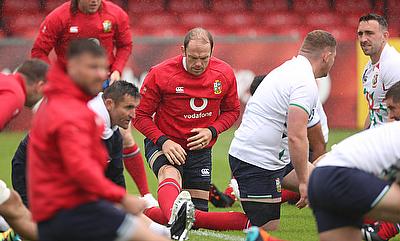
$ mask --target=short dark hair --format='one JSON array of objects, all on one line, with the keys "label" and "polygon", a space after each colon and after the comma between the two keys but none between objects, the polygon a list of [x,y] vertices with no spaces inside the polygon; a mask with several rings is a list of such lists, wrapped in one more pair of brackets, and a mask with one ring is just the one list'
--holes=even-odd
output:
[{"label": "short dark hair", "polygon": [[318,51],[320,51],[328,47],[334,48],[337,44],[335,37],[330,33],[326,31],[322,30],[315,30],[308,33],[303,42],[300,51],[307,53],[313,54]]},{"label": "short dark hair", "polygon": [[85,53],[89,53],[95,57],[101,57],[106,56],[106,54],[104,48],[94,41],[90,39],[75,39],[77,40],[72,40],[67,49],[67,59],[70,59],[81,55]]},{"label": "short dark hair", "polygon": [[265,73],[264,75],[261,75],[255,76],[250,86],[250,94],[253,95],[254,95],[255,92],[258,87],[264,79],[266,77]]},{"label": "short dark hair", "polygon": [[212,51],[214,44],[214,42],[213,37],[209,31],[203,28],[198,27],[193,29],[192,29],[185,35],[184,40],[184,45],[185,51],[188,45],[191,40],[198,39],[201,37],[206,37],[209,39],[204,39],[209,42],[211,46],[211,51]]},{"label": "short dark hair", "polygon": [[105,99],[111,99],[115,102],[118,103],[122,100],[125,95],[129,95],[135,98],[140,98],[140,94],[138,88],[134,85],[124,80],[120,80],[115,82],[104,90],[103,97]]},{"label": "short dark hair", "polygon": [[400,102],[400,81],[390,87],[388,91],[386,92],[385,99],[389,99],[392,98],[393,102],[398,103]]},{"label": "short dark hair", "polygon": [[365,21],[365,22],[373,20],[378,22],[380,26],[383,30],[387,30],[388,28],[388,23],[386,19],[382,16],[378,14],[372,13],[370,13],[366,15],[360,17],[359,22]]},{"label": "short dark hair", "polygon": [[46,75],[49,67],[48,64],[43,61],[39,59],[31,59],[23,62],[16,70],[16,72],[21,74],[25,77],[26,81],[30,84],[36,83],[39,81],[46,81]]}]

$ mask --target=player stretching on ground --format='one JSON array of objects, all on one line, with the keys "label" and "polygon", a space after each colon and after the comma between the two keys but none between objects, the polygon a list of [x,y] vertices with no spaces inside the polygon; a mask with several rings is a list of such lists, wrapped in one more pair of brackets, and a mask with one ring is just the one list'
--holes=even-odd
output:
[{"label": "player stretching on ground", "polygon": [[[362,236],[360,230],[364,216],[378,220],[384,220],[396,223],[400,222],[400,183],[400,151],[398,147],[400,143],[400,122],[395,121],[357,134],[341,142],[318,163],[310,178],[309,185],[309,200],[317,221],[320,240],[329,241],[361,240]],[[389,110],[389,118],[400,121],[400,81],[389,89],[386,94],[386,103]],[[368,240],[376,240],[371,236],[367,236]]]},{"label": "player stretching on ground", "polygon": [[146,215],[160,223],[167,223],[174,211],[179,203],[185,199],[189,205],[191,197],[197,210],[195,214],[196,218],[195,227],[219,230],[241,230],[247,228],[248,218],[242,213],[235,212],[219,213],[207,213],[211,171],[211,149],[220,133],[231,127],[238,117],[240,112],[235,76],[231,67],[224,62],[212,56],[214,43],[211,35],[206,29],[196,28],[191,30],[186,34],[182,48],[182,55],[170,59],[152,68],[144,81],[141,92],[142,99],[133,122],[136,128],[146,136],[145,142],[146,156],[150,166],[159,180],[158,197],[160,208],[152,208],[145,211]]},{"label": "player stretching on ground", "polygon": [[[320,101],[319,100],[316,111],[313,117],[309,122],[307,126],[307,133],[310,149],[309,158],[310,162],[314,162],[317,158],[326,152],[326,145],[328,141],[329,129],[326,115]],[[236,180],[232,177],[228,188],[222,193],[213,185],[211,185],[210,194],[210,201],[217,207],[228,207],[232,206],[236,199],[240,200],[240,196]],[[282,196],[281,203],[288,201],[298,202],[299,194],[282,188]],[[250,86],[250,93],[252,97],[256,90],[267,75],[259,75],[254,78]],[[288,149],[287,136],[282,143],[282,148],[280,153],[283,153],[282,159],[290,159]]]},{"label": "player stretching on ground", "polygon": [[[241,124],[236,132],[229,151],[230,164],[232,172],[238,183],[242,207],[253,225],[261,227],[267,230],[275,230],[279,227],[281,199],[281,186],[289,188],[300,193],[300,201],[296,204],[299,209],[305,207],[307,202],[307,187],[309,172],[313,165],[308,162],[309,147],[307,137],[307,124],[312,118],[318,102],[318,91],[315,79],[327,75],[333,64],[336,54],[336,40],[330,33],[320,30],[316,30],[307,34],[297,56],[270,72],[258,88],[247,104]],[[281,150],[283,140],[287,135],[290,158],[294,168],[293,172],[289,160],[280,159],[283,155]]]},{"label": "player stretching on ground", "polygon": [[[45,82],[45,78],[48,66],[47,64],[39,60],[27,60],[19,67],[14,75],[8,75],[0,74],[0,101],[2,104],[0,115],[0,132],[9,121],[22,111],[23,106],[32,107],[42,96],[42,90]],[[23,204],[19,195],[14,191],[7,188],[5,183],[0,180],[0,215],[4,217],[8,223],[17,233],[30,240],[37,240],[37,228],[35,223],[31,219],[31,215],[30,213]],[[4,235],[6,239],[15,234],[10,230]]]},{"label": "player stretching on ground", "polygon": [[[33,58],[39,58],[49,62],[49,52],[54,49],[58,59],[62,64],[66,64],[66,49],[71,40],[79,38],[89,38],[105,48],[109,63],[109,78],[111,83],[120,79],[123,70],[132,50],[132,37],[127,14],[119,7],[115,4],[109,1],[99,0],[70,0],[52,11],[41,24],[39,33],[34,43],[31,53]],[[148,201],[156,203],[149,191],[146,175],[144,167],[144,162],[139,149],[134,140],[131,133],[131,127],[126,130],[121,130],[124,142],[124,148],[123,150],[125,167],[137,185],[141,195],[146,197]]]},{"label": "player stretching on ground", "polygon": [[[389,37],[387,21],[382,16],[374,14],[368,14],[360,18],[357,32],[361,48],[365,55],[369,56],[370,60],[364,69],[362,78],[363,92],[367,100],[369,109],[368,117],[365,122],[365,128],[373,128],[387,121],[388,115],[388,111],[383,100],[386,92],[392,85],[400,80],[400,54],[392,47],[387,42]],[[377,241],[381,241],[388,240],[399,232],[399,225],[385,222],[379,223],[365,229],[365,239],[372,234],[372,240]]]},{"label": "player stretching on ground", "polygon": [[[72,41],[67,51],[67,61],[66,66],[58,62],[53,66],[48,75],[48,84],[45,90],[45,100],[34,117],[28,147],[28,196],[33,219],[38,222],[39,241],[60,240],[97,240],[168,240],[155,234],[149,230],[145,219],[140,216],[145,202],[126,193],[125,189],[115,184],[106,178],[104,174],[108,163],[108,157],[106,149],[101,139],[104,129],[104,121],[87,107],[87,102],[101,90],[103,81],[107,74],[107,59],[105,50],[91,40],[84,39]],[[116,207],[114,203],[119,203],[121,208]]]}]

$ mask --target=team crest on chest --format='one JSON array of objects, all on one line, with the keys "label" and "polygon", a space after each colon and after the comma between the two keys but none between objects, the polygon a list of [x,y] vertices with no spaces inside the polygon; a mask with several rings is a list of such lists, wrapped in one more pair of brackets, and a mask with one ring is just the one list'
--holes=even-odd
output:
[{"label": "team crest on chest", "polygon": [[103,29],[104,33],[108,33],[112,31],[112,24],[110,20],[106,20],[101,24],[103,25]]},{"label": "team crest on chest", "polygon": [[222,84],[220,80],[215,80],[214,83],[214,89],[213,87],[214,91],[214,94],[221,94],[222,92]]},{"label": "team crest on chest", "polygon": [[376,88],[377,87],[378,77],[378,73],[375,73],[372,81],[372,88]]}]

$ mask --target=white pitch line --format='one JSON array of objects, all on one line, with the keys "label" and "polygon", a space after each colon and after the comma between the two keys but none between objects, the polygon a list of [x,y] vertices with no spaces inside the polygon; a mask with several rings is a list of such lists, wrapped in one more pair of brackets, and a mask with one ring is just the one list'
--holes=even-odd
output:
[{"label": "white pitch line", "polygon": [[221,233],[217,233],[208,231],[194,230],[192,230],[192,234],[194,234],[200,236],[207,236],[217,238],[220,240],[235,241],[243,241],[244,239],[243,237],[232,235],[225,234]]}]

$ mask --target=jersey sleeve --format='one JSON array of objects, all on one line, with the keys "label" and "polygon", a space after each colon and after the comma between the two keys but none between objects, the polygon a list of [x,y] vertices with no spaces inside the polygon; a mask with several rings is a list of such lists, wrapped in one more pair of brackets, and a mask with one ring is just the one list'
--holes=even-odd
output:
[{"label": "jersey sleeve", "polygon": [[240,102],[238,96],[236,79],[234,74],[232,70],[227,77],[228,83],[230,83],[229,87],[226,94],[223,98],[221,102],[220,109],[220,114],[217,119],[211,126],[215,128],[218,134],[219,134],[228,129],[235,123],[238,118],[240,114]]},{"label": "jersey sleeve", "polygon": [[37,37],[33,45],[31,52],[31,57],[40,59],[48,63],[51,63],[48,56],[52,49],[54,48],[60,34],[63,30],[63,26],[62,22],[57,15],[53,12],[47,16],[40,26],[39,32]]},{"label": "jersey sleeve", "polygon": [[307,128],[310,128],[316,125],[321,122],[320,111],[321,111],[320,108],[322,108],[322,105],[319,99],[317,105],[317,106],[315,111],[312,111],[312,113],[310,117],[310,119],[307,125]]},{"label": "jersey sleeve", "polygon": [[0,130],[2,130],[9,121],[18,113],[15,112],[21,111],[22,107],[18,98],[15,93],[10,90],[2,90],[4,91],[0,91],[0,103],[3,103],[1,108],[0,115]]},{"label": "jersey sleeve", "polygon": [[121,9],[120,19],[118,22],[118,27],[115,38],[116,48],[116,53],[115,60],[111,67],[111,72],[118,70],[121,74],[129,57],[132,51],[132,35],[130,30],[129,21],[128,15],[122,10]]},{"label": "jersey sleeve", "polygon": [[384,89],[388,90],[391,86],[399,81],[400,81],[400,67],[399,69],[400,63],[400,57],[399,57],[394,60],[395,61],[388,62],[386,66],[384,66],[385,70],[383,75],[382,78],[383,85]]},{"label": "jersey sleeve", "polygon": [[105,177],[101,164],[93,158],[90,152],[92,140],[91,139],[93,134],[90,127],[83,121],[69,121],[63,124],[57,131],[57,144],[60,150],[66,175],[79,184],[80,187],[90,193],[92,193],[112,202],[120,202],[127,192],[123,188],[118,186]]},{"label": "jersey sleeve", "polygon": [[142,97],[139,105],[136,111],[136,115],[133,120],[133,124],[137,130],[141,132],[145,136],[151,140],[156,144],[160,137],[165,136],[165,135],[156,125],[153,120],[153,115],[156,111],[161,101],[161,91],[156,82],[156,77],[154,71],[155,70],[151,70],[146,77],[142,86],[141,91],[141,95]]},{"label": "jersey sleeve", "polygon": [[296,106],[304,110],[308,115],[310,117],[312,114],[313,109],[316,107],[316,100],[318,99],[317,94],[318,96],[317,88],[308,80],[301,80],[299,79],[294,81],[294,83],[291,87],[289,103],[289,105],[294,106]]}]

